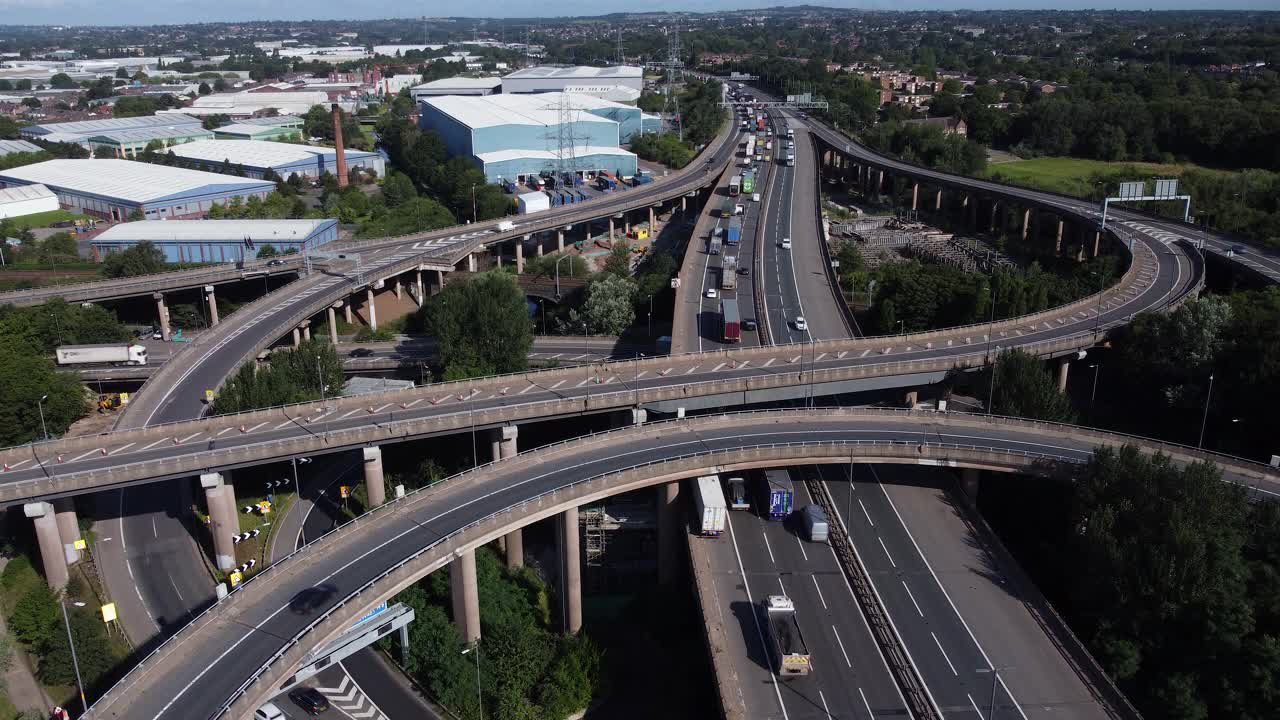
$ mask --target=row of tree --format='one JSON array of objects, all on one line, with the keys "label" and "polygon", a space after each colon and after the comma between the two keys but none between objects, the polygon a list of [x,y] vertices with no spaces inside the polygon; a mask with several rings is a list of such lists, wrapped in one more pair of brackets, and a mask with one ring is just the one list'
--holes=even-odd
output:
[{"label": "row of tree", "polygon": [[313,339],[304,341],[296,347],[274,351],[267,364],[262,366],[255,360],[246,361],[226,382],[216,396],[212,408],[215,414],[232,413],[309,401],[341,395],[345,379],[342,365],[333,346],[327,342]]}]

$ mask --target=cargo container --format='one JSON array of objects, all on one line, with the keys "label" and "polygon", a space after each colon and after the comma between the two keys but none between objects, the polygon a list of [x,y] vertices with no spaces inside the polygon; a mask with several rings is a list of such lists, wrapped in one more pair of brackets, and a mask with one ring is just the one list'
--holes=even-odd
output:
[{"label": "cargo container", "polygon": [[638,186],[652,182],[652,178],[646,175],[637,175],[632,178],[632,182],[633,186]]},{"label": "cargo container", "polygon": [[726,232],[726,241],[728,245],[735,246],[739,244],[741,237],[742,217],[736,215],[729,220]]},{"label": "cargo container", "polygon": [[722,329],[722,341],[728,343],[741,342],[741,320],[736,299],[730,298],[722,298],[721,303]]},{"label": "cargo container", "polygon": [[550,207],[550,201],[547,195],[541,192],[526,192],[517,196],[518,213],[523,214],[527,214],[549,209]]},{"label": "cargo container", "polygon": [[793,510],[794,496],[794,489],[792,481],[787,470],[770,469],[763,472],[757,486],[758,503],[761,510],[761,515],[770,520],[782,520],[789,516]]},{"label": "cargo container", "polygon": [[698,533],[703,536],[718,536],[725,530],[727,511],[727,505],[721,487],[719,477],[715,475],[698,477],[696,481],[697,489],[695,500],[698,519]]},{"label": "cargo container", "polygon": [[126,366],[142,366],[147,364],[147,350],[142,344],[115,343],[111,344],[72,345],[55,348],[57,365],[108,364]]},{"label": "cargo container", "polygon": [[552,190],[544,190],[542,193],[548,197],[549,205],[551,207],[559,207],[562,203],[562,198],[558,191]]},{"label": "cargo container", "polygon": [[709,242],[709,255],[717,256],[721,254],[722,244],[721,238],[713,232]]},{"label": "cargo container", "polygon": [[737,265],[737,260],[736,256],[727,254],[722,256],[720,274],[720,286],[722,290],[736,290]]},{"label": "cargo container", "polygon": [[769,628],[770,645],[774,655],[774,670],[778,676],[801,676],[809,674],[811,670],[811,663],[808,649],[797,621],[794,604],[788,597],[781,595],[770,595],[765,601],[764,608]]}]

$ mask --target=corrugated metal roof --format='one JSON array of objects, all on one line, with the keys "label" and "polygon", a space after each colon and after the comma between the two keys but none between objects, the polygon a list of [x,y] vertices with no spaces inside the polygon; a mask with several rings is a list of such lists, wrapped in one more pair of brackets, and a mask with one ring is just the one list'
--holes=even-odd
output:
[{"label": "corrugated metal roof", "polygon": [[[175,146],[170,149],[177,157],[219,163],[224,161],[255,168],[277,167],[299,163],[316,162],[318,157],[331,158],[337,153],[333,148],[267,141],[227,139],[223,140],[201,140]],[[374,157],[375,153],[347,150],[345,154],[348,159]]]},{"label": "corrugated metal roof", "polygon": [[15,153],[30,153],[39,152],[43,149],[32,143],[21,140],[0,140],[0,156]]},{"label": "corrugated metal roof", "polygon": [[268,241],[272,239],[301,241],[325,227],[336,223],[335,219],[298,219],[294,220],[182,220],[140,221],[114,225],[96,237],[94,242],[189,241],[238,241],[248,237],[258,240]]},{"label": "corrugated metal roof", "polygon": [[193,137],[212,138],[214,134],[198,125],[176,125],[178,126],[138,128],[97,133],[86,138],[88,142],[100,142],[131,143],[143,141],[162,140]]},{"label": "corrugated metal roof", "polygon": [[560,120],[558,108],[563,97],[571,110],[579,111],[572,122],[616,122],[596,116],[583,117],[580,112],[606,108],[635,109],[629,106],[590,96],[571,93],[551,92],[530,94],[500,94],[484,96],[443,96],[425,99],[424,101],[472,129],[505,125],[532,125],[548,127],[559,124]]},{"label": "corrugated metal roof", "polygon": [[577,78],[588,79],[611,78],[640,78],[643,74],[642,68],[635,66],[620,66],[602,67],[541,65],[515,71],[505,76],[504,79],[573,79]]},{"label": "corrugated metal roof", "polygon": [[223,192],[241,190],[256,192],[273,190],[275,183],[207,172],[119,159],[56,159],[41,163],[0,171],[0,183],[10,180],[26,183],[41,183],[56,191],[63,190],[97,195],[137,203],[144,203],[195,192]]},{"label": "corrugated metal roof", "polygon": [[[478,154],[474,156],[483,163],[491,163],[522,159],[539,160],[556,160],[559,152],[552,150],[510,149]],[[573,152],[573,157],[584,157],[594,155],[620,156],[624,157],[633,156],[633,153],[617,147],[605,146],[577,146]]]},{"label": "corrugated metal roof", "polygon": [[201,121],[196,118],[180,114],[167,114],[162,116],[157,115],[122,118],[111,118],[96,120],[38,124],[22,129],[22,132],[38,135],[53,133],[64,135],[76,135],[85,136],[107,132],[149,127],[158,127],[182,125],[200,125]]},{"label": "corrugated metal roof", "polygon": [[276,134],[282,132],[294,132],[298,128],[291,128],[278,125],[253,125],[241,123],[234,123],[217,128],[214,132],[218,134],[233,134],[254,136]]},{"label": "corrugated metal roof", "polygon": [[462,77],[456,77],[442,79],[414,86],[412,90],[437,90],[453,88],[470,89],[493,89],[501,86],[501,78],[495,77],[474,78]]},{"label": "corrugated metal roof", "polygon": [[301,117],[292,115],[275,116],[248,118],[239,120],[232,124],[243,125],[266,126],[292,126],[301,127],[303,121]]},{"label": "corrugated metal roof", "polygon": [[36,184],[34,185],[29,185],[0,189],[0,204],[44,198],[56,198],[56,194],[44,185]]}]

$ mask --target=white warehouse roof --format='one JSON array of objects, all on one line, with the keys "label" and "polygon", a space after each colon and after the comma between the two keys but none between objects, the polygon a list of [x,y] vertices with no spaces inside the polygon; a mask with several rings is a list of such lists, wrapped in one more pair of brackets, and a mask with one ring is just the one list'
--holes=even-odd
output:
[{"label": "white warehouse roof", "polygon": [[[479,154],[474,156],[483,163],[493,163],[506,161],[527,159],[536,160],[558,160],[558,152],[551,150],[507,149]],[[577,146],[573,152],[573,157],[579,157],[608,155],[629,157],[634,154],[618,147],[606,146]]]},{"label": "white warehouse roof", "polygon": [[[315,162],[318,155],[327,158],[337,154],[334,148],[268,141],[230,139],[226,140],[200,140],[174,146],[170,149],[176,157],[220,163],[225,160],[234,165],[239,164],[247,167],[264,168]],[[345,153],[348,158],[361,158],[373,155],[372,153],[347,149]]]},{"label": "white warehouse roof", "polygon": [[39,124],[21,129],[24,134],[39,136],[55,136],[64,137],[73,135],[83,137],[114,131],[131,130],[140,128],[184,126],[198,126],[202,123],[196,118],[179,113],[172,114],[130,117],[126,118],[107,118],[94,120]]},{"label": "white warehouse roof", "polygon": [[305,239],[324,225],[334,223],[333,219],[296,219],[292,220],[175,220],[130,222],[114,225],[96,237],[94,242],[151,241],[240,241],[247,237],[266,242],[272,239]]},{"label": "white warehouse roof", "polygon": [[501,78],[495,77],[474,78],[464,77],[452,77],[413,86],[412,91],[418,91],[439,92],[443,93],[449,90],[496,90],[501,84]]},{"label": "white warehouse roof", "polygon": [[[502,94],[483,96],[441,96],[422,100],[471,128],[481,128],[508,125],[526,125],[549,126],[560,124],[558,107],[563,99],[571,110],[586,111],[612,107],[635,110],[633,107],[591,96],[571,93],[550,92],[530,94]],[[585,117],[575,116],[572,121],[615,122],[598,116]]]},{"label": "white warehouse roof", "polygon": [[56,198],[55,193],[45,186],[40,184],[33,185],[17,186],[8,188],[0,189],[0,204],[23,201],[34,200],[44,198]]},{"label": "white warehouse roof", "polygon": [[515,71],[505,76],[504,79],[567,79],[597,80],[604,78],[643,78],[643,68],[636,66],[619,66],[603,67],[540,65]]},{"label": "white warehouse roof", "polygon": [[0,140],[0,156],[15,153],[33,153],[42,151],[42,148],[32,143],[22,140]]},{"label": "white warehouse roof", "polygon": [[145,203],[197,191],[228,192],[243,188],[257,191],[273,189],[275,183],[207,172],[119,159],[57,159],[0,172],[0,183],[9,178],[27,183],[38,183],[78,193],[87,193],[137,203]]}]

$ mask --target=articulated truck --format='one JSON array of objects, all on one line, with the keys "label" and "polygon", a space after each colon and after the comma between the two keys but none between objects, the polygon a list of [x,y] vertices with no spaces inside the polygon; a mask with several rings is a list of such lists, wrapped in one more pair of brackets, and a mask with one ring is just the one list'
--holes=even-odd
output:
[{"label": "articulated truck", "polygon": [[794,604],[788,597],[781,595],[770,595],[765,602],[765,610],[767,618],[770,643],[774,658],[774,672],[781,677],[808,675],[811,670],[810,656],[796,617]]},{"label": "articulated truck", "polygon": [[129,366],[142,366],[147,364],[147,349],[139,344],[116,343],[106,344],[61,346],[56,349],[57,364],[63,366],[94,364],[107,364]]},{"label": "articulated truck", "polygon": [[698,491],[695,496],[695,502],[698,515],[698,533],[703,536],[717,537],[725,530],[726,524],[727,504],[723,494],[718,475],[699,476],[696,481]]}]

